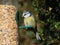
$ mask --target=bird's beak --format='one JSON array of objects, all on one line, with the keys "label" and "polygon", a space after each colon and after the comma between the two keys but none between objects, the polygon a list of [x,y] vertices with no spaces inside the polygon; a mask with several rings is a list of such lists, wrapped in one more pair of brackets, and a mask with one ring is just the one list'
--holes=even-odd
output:
[{"label": "bird's beak", "polygon": [[22,15],[22,17],[23,17],[23,16]]}]

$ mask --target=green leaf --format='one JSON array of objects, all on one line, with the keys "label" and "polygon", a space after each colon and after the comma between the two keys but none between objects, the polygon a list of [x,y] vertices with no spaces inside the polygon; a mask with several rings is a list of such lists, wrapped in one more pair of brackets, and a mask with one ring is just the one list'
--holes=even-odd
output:
[{"label": "green leaf", "polygon": [[60,29],[60,22],[56,22],[55,24],[55,28],[58,29]]}]

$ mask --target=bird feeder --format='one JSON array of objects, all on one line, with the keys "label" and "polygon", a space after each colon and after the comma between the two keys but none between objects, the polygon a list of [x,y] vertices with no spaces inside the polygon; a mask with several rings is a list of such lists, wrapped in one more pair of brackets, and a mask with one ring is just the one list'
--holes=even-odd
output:
[{"label": "bird feeder", "polygon": [[13,0],[1,0],[0,5],[0,45],[18,45],[18,30],[16,22],[15,17],[17,10],[16,8],[12,3]]},{"label": "bird feeder", "polygon": [[28,28],[26,29],[32,28],[34,27],[28,26],[19,26],[19,29],[25,29]]}]

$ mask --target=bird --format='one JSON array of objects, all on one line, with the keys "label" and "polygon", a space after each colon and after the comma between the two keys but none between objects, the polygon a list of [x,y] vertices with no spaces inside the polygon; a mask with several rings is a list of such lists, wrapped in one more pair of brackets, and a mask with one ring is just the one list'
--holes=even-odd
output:
[{"label": "bird", "polygon": [[24,24],[27,28],[28,26],[32,27],[34,33],[37,40],[41,40],[41,37],[39,35],[36,24],[35,19],[32,13],[28,11],[24,10],[22,16],[23,17],[24,17],[23,21],[24,19]]}]

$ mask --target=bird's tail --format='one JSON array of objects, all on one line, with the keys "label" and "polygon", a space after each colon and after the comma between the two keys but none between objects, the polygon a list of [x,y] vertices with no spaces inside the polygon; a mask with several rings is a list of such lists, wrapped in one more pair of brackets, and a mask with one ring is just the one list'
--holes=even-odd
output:
[{"label": "bird's tail", "polygon": [[36,32],[36,38],[37,40],[41,40],[41,37],[40,37],[38,32]]},{"label": "bird's tail", "polygon": [[41,40],[41,37],[40,37],[37,29],[37,25],[35,28],[35,35],[37,40]]}]

